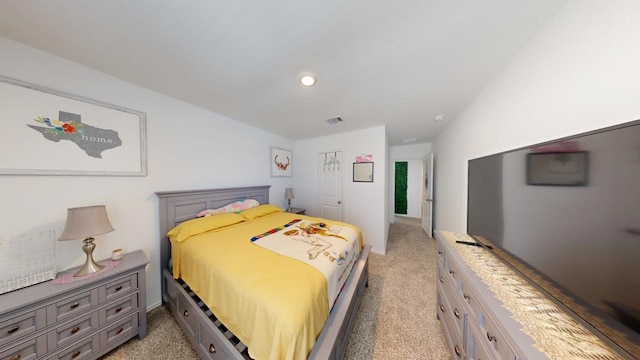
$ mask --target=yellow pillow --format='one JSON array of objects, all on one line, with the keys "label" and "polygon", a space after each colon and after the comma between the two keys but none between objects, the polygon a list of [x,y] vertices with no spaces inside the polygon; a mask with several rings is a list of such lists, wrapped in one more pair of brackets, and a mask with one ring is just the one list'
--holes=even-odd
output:
[{"label": "yellow pillow", "polygon": [[268,204],[264,204],[253,208],[241,211],[239,214],[243,217],[248,220],[252,220],[258,217],[264,216],[276,212],[280,212],[283,210],[276,206]]},{"label": "yellow pillow", "polygon": [[245,218],[235,213],[224,213],[222,214],[217,214],[212,216],[194,219],[182,222],[169,231],[167,235],[172,241],[182,242],[192,236],[223,227],[239,223],[245,221]]}]

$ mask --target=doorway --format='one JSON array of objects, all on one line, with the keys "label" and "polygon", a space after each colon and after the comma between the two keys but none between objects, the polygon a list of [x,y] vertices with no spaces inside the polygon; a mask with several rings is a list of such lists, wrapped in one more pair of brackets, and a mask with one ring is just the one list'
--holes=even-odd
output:
[{"label": "doorway", "polygon": [[342,160],[342,151],[335,151],[333,152],[318,153],[318,172],[319,176],[318,183],[318,189],[320,209],[320,217],[332,220],[343,221],[343,205],[342,198],[343,184],[342,171],[343,167]]},{"label": "doorway", "polygon": [[392,204],[395,215],[409,217],[419,219],[421,216],[422,176],[422,159],[407,159],[405,160],[396,160],[394,163],[394,198]]},{"label": "doorway", "polygon": [[398,160],[394,162],[394,204],[394,214],[403,217],[415,218],[420,221],[425,232],[432,238],[433,231],[433,154],[429,154],[424,159],[416,159]]},{"label": "doorway", "polygon": [[433,205],[434,201],[433,196],[434,192],[433,185],[434,159],[434,154],[432,153],[427,156],[423,162],[423,181],[424,185],[422,195],[421,209],[422,227],[429,237],[433,237]]}]

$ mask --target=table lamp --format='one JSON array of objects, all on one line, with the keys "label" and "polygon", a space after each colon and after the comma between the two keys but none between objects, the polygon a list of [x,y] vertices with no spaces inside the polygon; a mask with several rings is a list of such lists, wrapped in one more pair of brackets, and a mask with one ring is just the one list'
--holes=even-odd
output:
[{"label": "table lamp", "polygon": [[87,257],[85,263],[74,276],[77,277],[97,272],[105,266],[97,264],[93,259],[92,254],[95,247],[93,236],[107,233],[114,230],[109,221],[107,214],[105,205],[96,205],[92,206],[71,208],[68,209],[65,227],[61,235],[58,240],[61,241],[74,240],[84,238],[83,242],[84,244],[82,248]]},{"label": "table lamp", "polygon": [[285,200],[286,198],[288,202],[288,206],[287,211],[290,212],[291,208],[291,199],[295,198],[294,197],[293,191],[292,188],[286,188],[285,191]]}]

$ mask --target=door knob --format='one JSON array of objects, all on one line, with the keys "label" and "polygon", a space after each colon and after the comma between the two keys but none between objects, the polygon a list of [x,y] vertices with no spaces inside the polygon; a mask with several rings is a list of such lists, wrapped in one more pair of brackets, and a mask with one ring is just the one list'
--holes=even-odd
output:
[{"label": "door knob", "polygon": [[342,202],[340,201],[338,201],[339,206]]}]

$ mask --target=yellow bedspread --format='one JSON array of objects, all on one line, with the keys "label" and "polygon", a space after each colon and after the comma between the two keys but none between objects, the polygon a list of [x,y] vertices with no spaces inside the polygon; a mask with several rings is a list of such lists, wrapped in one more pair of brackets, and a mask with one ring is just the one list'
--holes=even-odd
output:
[{"label": "yellow bedspread", "polygon": [[[250,355],[257,360],[268,359],[306,359],[329,314],[327,280],[321,272],[304,263],[251,243],[252,237],[300,218],[343,226],[354,227],[348,224],[284,212],[277,212],[255,219],[191,237],[183,242],[172,241],[173,274],[175,278],[181,277],[227,327],[249,348]],[[355,228],[359,238],[360,249],[363,245],[360,231]]]}]

